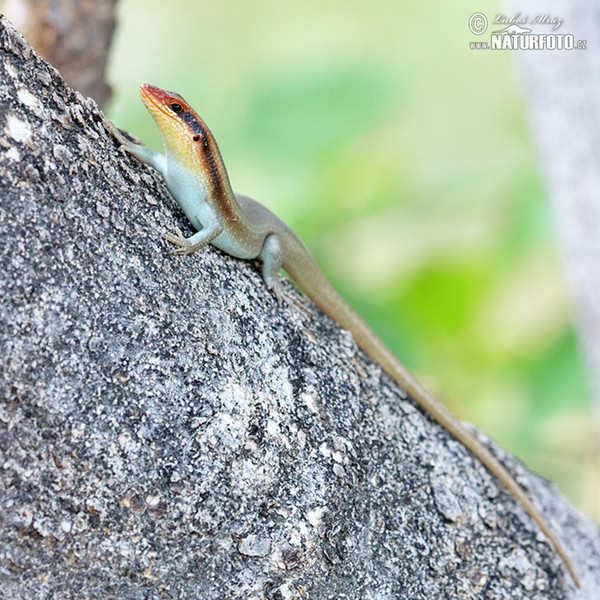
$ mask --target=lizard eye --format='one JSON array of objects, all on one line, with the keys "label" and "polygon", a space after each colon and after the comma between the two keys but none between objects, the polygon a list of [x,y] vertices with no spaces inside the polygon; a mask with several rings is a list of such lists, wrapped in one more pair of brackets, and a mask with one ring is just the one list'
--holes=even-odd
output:
[{"label": "lizard eye", "polygon": [[195,141],[199,141],[200,137],[199,135],[195,135],[194,137],[193,135],[193,140]]},{"label": "lizard eye", "polygon": [[171,109],[176,113],[180,112],[182,109],[181,105],[177,103],[172,103],[171,105]]}]

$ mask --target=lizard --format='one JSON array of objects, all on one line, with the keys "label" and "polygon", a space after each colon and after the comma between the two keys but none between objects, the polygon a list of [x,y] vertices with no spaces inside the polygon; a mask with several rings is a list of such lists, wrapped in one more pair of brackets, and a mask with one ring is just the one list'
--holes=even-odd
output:
[{"label": "lizard", "polygon": [[325,314],[351,333],[358,347],[398,384],[425,413],[474,454],[487,470],[499,480],[544,533],[562,560],[577,587],[579,582],[572,564],[565,550],[545,519],[522,488],[498,459],[434,395],[430,393],[392,353],[362,319],[336,291],[322,272],[303,243],[285,223],[259,202],[240,194],[234,194],[224,162],[214,136],[205,123],[181,95],[163,90],[150,84],[142,84],[139,89],[141,99],[158,127],[164,147],[164,154],[126,138],[116,126],[107,121],[107,127],[126,151],[141,161],[150,165],[162,175],[169,191],[197,232],[185,238],[179,229],[164,234],[164,238],[175,246],[171,252],[177,255],[188,255],[210,244],[230,255],[245,260],[259,259],[262,263],[262,276],[268,289],[272,291],[278,302],[294,302],[281,283],[280,270],[284,269],[300,289]]}]

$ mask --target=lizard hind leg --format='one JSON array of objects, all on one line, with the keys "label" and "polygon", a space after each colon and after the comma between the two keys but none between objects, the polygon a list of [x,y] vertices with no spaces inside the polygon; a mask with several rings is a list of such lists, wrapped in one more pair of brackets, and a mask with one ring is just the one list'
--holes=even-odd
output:
[{"label": "lizard hind leg", "polygon": [[262,262],[262,275],[268,289],[272,291],[277,300],[278,304],[285,303],[295,308],[301,313],[307,316],[310,316],[310,308],[302,302],[299,296],[287,290],[284,286],[280,271],[282,267],[283,259],[283,249],[279,237],[275,234],[270,234],[265,238],[261,252],[259,257]]}]

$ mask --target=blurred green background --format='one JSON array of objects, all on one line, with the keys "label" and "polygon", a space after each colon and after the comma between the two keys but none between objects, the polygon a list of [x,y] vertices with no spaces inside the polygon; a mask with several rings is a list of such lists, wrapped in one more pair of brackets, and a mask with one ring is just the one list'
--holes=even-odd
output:
[{"label": "blurred green background", "polygon": [[570,318],[570,306],[549,205],[527,121],[516,61],[513,53],[470,50],[469,41],[479,41],[467,28],[470,15],[477,11],[492,17],[504,11],[500,3],[487,0],[435,5],[387,0],[285,3],[274,0],[217,2],[122,0],[109,74],[115,92],[108,117],[152,146],[161,148],[157,131],[138,98],[137,86],[145,81],[181,93],[208,123],[219,142],[235,190],[253,196],[285,219],[302,237],[329,278],[407,366],[461,417],[476,424],[536,471],[553,479],[574,502],[593,512],[593,436],[588,381]]}]

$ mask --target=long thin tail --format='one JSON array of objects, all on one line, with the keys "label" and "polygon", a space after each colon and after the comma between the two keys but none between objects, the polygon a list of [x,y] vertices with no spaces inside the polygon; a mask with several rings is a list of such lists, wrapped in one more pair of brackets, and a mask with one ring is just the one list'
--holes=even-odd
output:
[{"label": "long thin tail", "polygon": [[577,587],[579,583],[572,564],[561,544],[529,497],[506,469],[488,449],[473,436],[449,410],[426,389],[416,379],[396,358],[376,335],[339,295],[327,280],[299,240],[294,240],[286,250],[287,259],[283,267],[310,299],[327,315],[335,321],[343,328],[351,332],[358,346],[407,392],[410,397],[434,420],[474,454],[487,469],[500,480],[509,492],[513,495],[550,541],[561,558]]}]

